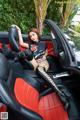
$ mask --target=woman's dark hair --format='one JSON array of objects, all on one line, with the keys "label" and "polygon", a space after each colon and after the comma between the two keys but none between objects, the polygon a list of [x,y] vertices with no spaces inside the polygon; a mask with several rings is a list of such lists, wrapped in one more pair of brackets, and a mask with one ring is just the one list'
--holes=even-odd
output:
[{"label": "woman's dark hair", "polygon": [[40,39],[40,37],[39,32],[37,28],[33,28],[29,30],[28,33],[28,40],[31,41],[30,34],[29,36],[30,32],[33,32],[37,34],[39,41]]}]

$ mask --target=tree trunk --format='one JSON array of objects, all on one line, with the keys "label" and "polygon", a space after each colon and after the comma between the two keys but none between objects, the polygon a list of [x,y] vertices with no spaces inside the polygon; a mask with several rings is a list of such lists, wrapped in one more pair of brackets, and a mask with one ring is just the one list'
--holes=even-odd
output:
[{"label": "tree trunk", "polygon": [[37,27],[38,30],[40,35],[42,35],[43,29],[43,22],[40,18],[36,17],[36,21]]},{"label": "tree trunk", "polygon": [[39,21],[39,31],[40,35],[42,35],[43,29],[43,23],[41,19]]},{"label": "tree trunk", "polygon": [[43,23],[45,19],[47,12],[48,5],[49,5],[51,0],[34,0],[35,5],[36,17],[37,15],[36,21],[37,27],[39,31],[40,35],[42,35],[43,29]]}]

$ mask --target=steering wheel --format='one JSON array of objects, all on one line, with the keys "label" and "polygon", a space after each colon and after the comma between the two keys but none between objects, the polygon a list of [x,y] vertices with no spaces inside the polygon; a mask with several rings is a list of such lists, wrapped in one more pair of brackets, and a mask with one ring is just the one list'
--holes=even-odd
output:
[{"label": "steering wheel", "polygon": [[[20,52],[19,45],[19,39],[18,32],[16,26],[17,25],[11,25],[9,31],[8,36],[9,34],[9,41],[13,51],[18,52]],[[26,59],[24,59],[20,60],[20,61],[25,69],[26,67],[27,69],[27,67],[31,69],[33,69],[33,65]]]},{"label": "steering wheel", "polygon": [[12,48],[15,52],[19,52],[19,40],[18,33],[17,29],[15,25],[11,25],[9,29],[8,36],[9,34],[9,41]]}]

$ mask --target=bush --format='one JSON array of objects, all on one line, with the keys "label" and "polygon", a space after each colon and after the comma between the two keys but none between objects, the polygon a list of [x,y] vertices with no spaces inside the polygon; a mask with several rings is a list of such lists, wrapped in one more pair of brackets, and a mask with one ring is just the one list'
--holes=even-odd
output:
[{"label": "bush", "polygon": [[77,48],[80,50],[80,37],[72,37],[72,39],[74,42]]},{"label": "bush", "polygon": [[17,24],[21,29],[23,33],[28,31],[30,27],[34,27],[35,25],[35,17],[36,19],[35,15],[35,12],[34,5],[33,1],[27,0],[27,3],[25,0],[21,1],[23,0],[12,0],[14,1],[10,0],[7,0],[3,1],[5,0],[0,0],[0,31],[7,31],[10,25],[15,24]]},{"label": "bush", "polygon": [[80,22],[74,29],[75,31],[80,33]]}]

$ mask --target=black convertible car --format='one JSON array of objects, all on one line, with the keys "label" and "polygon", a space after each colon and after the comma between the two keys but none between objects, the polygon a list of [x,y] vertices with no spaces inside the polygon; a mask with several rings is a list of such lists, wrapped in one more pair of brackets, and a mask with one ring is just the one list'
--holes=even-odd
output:
[{"label": "black convertible car", "polygon": [[[18,53],[24,50],[19,46],[18,41],[18,35],[15,26],[11,27],[10,26],[9,32],[0,32],[0,104],[1,102],[0,112],[8,112],[8,119],[11,120],[71,120],[69,117],[68,113],[64,109],[63,105],[55,91],[51,88],[50,84],[43,79],[34,71],[32,66],[27,60],[23,60],[17,59],[12,56],[7,56],[7,53],[6,48],[7,48],[17,54]],[[79,115],[80,109],[80,93],[79,95],[80,87],[80,67],[79,67],[75,58],[75,55],[69,43],[63,33],[57,25],[51,20],[45,20],[44,24],[45,24],[46,29],[48,26],[50,35],[43,35],[40,42],[45,42],[47,46],[48,54],[48,59],[50,63],[50,67],[47,73],[56,80],[61,80],[64,85],[69,91],[74,99],[74,103]],[[25,42],[28,40],[27,35],[23,34],[23,38]],[[79,116],[78,118],[74,118],[73,120],[80,120]]]}]

